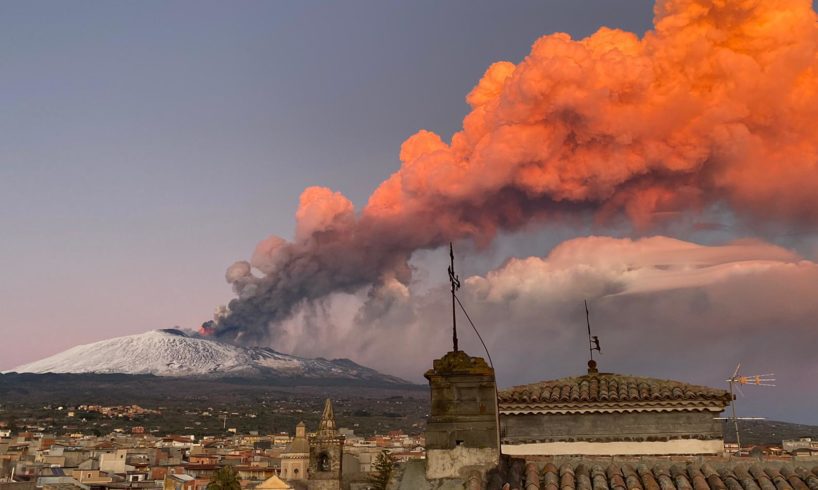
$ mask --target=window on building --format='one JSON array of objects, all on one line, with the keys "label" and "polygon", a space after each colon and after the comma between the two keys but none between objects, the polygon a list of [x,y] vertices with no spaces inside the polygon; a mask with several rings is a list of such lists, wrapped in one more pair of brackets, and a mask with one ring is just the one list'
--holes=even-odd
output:
[{"label": "window on building", "polygon": [[320,453],[318,460],[318,470],[324,472],[330,471],[330,459],[328,453]]}]

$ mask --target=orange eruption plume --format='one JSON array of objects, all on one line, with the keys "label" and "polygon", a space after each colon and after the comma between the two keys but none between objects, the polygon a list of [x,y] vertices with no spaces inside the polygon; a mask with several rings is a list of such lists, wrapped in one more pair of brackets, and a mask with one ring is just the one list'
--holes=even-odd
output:
[{"label": "orange eruption plume", "polygon": [[[401,168],[377,188],[359,215],[345,196],[325,188],[309,187],[301,197],[294,242],[272,237],[258,245],[251,263],[236,262],[226,274],[239,296],[215,325],[217,334],[254,340],[274,333],[268,327],[287,317],[298,303],[335,292],[409,281],[408,260],[416,249],[437,247],[451,240],[470,239],[482,245],[490,242],[499,230],[514,230],[558,212],[594,212],[599,220],[624,214],[637,228],[649,227],[658,215],[675,215],[718,203],[730,207],[739,217],[818,223],[818,27],[810,0],[663,0],[655,4],[655,28],[641,39],[632,33],[605,28],[580,41],[560,32],[538,39],[522,63],[499,62],[492,65],[466,99],[472,109],[449,143],[425,129],[405,140],[400,151]],[[250,273],[253,266],[263,277]]]}]

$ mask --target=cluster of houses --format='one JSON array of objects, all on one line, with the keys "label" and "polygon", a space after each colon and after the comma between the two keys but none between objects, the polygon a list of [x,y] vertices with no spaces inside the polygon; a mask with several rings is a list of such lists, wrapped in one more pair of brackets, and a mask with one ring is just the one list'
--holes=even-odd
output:
[{"label": "cluster of houses", "polygon": [[790,455],[796,457],[813,458],[818,458],[818,440],[814,440],[810,437],[800,437],[802,438],[791,440],[786,440],[782,442],[782,448],[773,448],[771,450],[776,452],[780,449],[781,454]]},{"label": "cluster of houses", "polygon": [[[229,464],[236,470],[243,489],[271,490],[275,488],[300,488],[306,485],[309,460],[309,444],[305,442],[314,435],[307,433],[304,424],[298,424],[295,437],[285,433],[268,435],[250,434],[196,439],[192,436],[172,436],[158,437],[135,429],[129,434],[115,433],[102,437],[75,435],[57,436],[41,433],[0,431],[0,490],[104,490],[109,489],[204,490],[219,468]],[[423,437],[406,435],[400,431],[369,437],[357,437],[353,431],[341,428],[336,431],[344,440],[343,478],[366,482],[379,453],[387,450],[396,462],[425,458]]]},{"label": "cluster of houses", "polygon": [[[112,406],[107,406],[92,404],[87,405],[79,405],[75,410],[87,412],[95,412],[107,417],[112,417],[127,418],[131,419],[147,415],[161,415],[161,411],[144,408],[138,405]],[[73,411],[69,411],[68,416],[73,418]],[[58,410],[62,408],[58,406]]]},{"label": "cluster of houses", "polygon": [[255,433],[198,439],[191,436],[158,437],[137,426],[129,434],[115,433],[103,438],[76,435],[60,437],[30,432],[16,434],[0,431],[0,490],[103,490],[112,489],[205,490],[219,470],[227,465],[234,467],[243,490],[367,490],[381,452],[388,451],[394,464],[388,490],[488,489],[565,490],[818,490],[818,443],[808,438],[783,442],[781,447],[765,447],[751,455],[726,445],[719,416],[733,400],[728,391],[677,381],[602,372],[592,359],[585,374],[497,390],[493,368],[483,359],[455,349],[436,360],[425,374],[430,386],[430,411],[424,436],[408,436],[398,431],[365,439],[337,426],[331,401],[326,400],[318,428],[311,433],[302,422],[295,427],[295,434],[261,435]]},{"label": "cluster of houses", "polygon": [[814,446],[810,438],[785,442],[776,456],[768,450],[747,455],[740,450],[726,451],[720,414],[730,405],[733,396],[725,390],[651,377],[602,372],[591,358],[586,373],[497,390],[493,368],[483,359],[455,349],[435,361],[425,375],[430,384],[431,408],[426,430],[426,458],[422,461],[411,461],[398,468],[388,488],[398,490],[437,490],[454,487],[475,490],[783,490],[818,490],[818,458],[813,459]]}]

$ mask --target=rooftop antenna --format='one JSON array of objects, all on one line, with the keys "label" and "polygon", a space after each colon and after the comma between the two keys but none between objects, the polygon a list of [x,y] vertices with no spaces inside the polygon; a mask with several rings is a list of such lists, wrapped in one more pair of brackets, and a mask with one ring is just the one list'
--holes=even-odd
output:
[{"label": "rooftop antenna", "polygon": [[586,320],[589,345],[589,352],[590,356],[589,367],[589,372],[596,371],[596,364],[594,358],[593,351],[596,350],[601,354],[601,349],[598,337],[591,335],[591,330],[589,316],[589,310],[587,300],[584,301],[586,316]]},{"label": "rooftop antenna", "polygon": [[[774,387],[776,379],[772,377],[773,373],[764,374],[749,376],[739,374],[741,363],[739,363],[736,368],[732,376],[726,380],[729,385],[729,389],[731,397],[732,418],[736,435],[736,441],[738,448],[737,452],[740,456],[741,449],[741,445],[738,420],[740,420],[736,415],[736,397],[734,394],[734,386],[741,394],[740,385],[750,385]],[[741,418],[741,420],[757,420],[759,418]]]},{"label": "rooftop antenna", "polygon": [[[493,362],[488,349],[485,343],[470,316],[460,300],[456,295],[456,291],[460,289],[460,281],[454,270],[454,256],[452,243],[450,241],[450,265],[448,269],[449,279],[452,285],[451,294],[452,292],[453,320],[453,336],[454,352],[458,352],[458,343],[456,329],[455,303],[459,305],[470,325],[474,331],[485,350],[488,360],[489,366],[494,370]],[[494,384],[495,396],[495,418],[497,430],[496,436],[498,456],[502,456],[502,451],[500,429],[500,422],[499,399],[496,378]]]},{"label": "rooftop antenna", "polygon": [[449,280],[451,284],[452,303],[453,335],[453,351],[458,352],[458,340],[456,326],[456,291],[460,289],[461,284],[460,283],[459,276],[455,274],[453,246],[450,241],[450,263],[448,270]]}]

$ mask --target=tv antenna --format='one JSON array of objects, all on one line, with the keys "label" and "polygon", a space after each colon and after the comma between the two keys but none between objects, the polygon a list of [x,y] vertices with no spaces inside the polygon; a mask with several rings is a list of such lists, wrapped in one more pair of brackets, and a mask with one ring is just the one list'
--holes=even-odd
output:
[{"label": "tv antenna", "polygon": [[[489,351],[482,337],[464,306],[456,294],[456,291],[460,289],[461,285],[458,275],[455,275],[453,246],[450,241],[450,264],[448,268],[448,273],[451,286],[453,317],[453,344],[454,352],[458,352],[458,341],[456,327],[456,305],[459,305],[470,325],[473,329],[484,349],[488,359],[489,366],[494,370],[492,358]],[[502,451],[500,431],[500,420],[499,399],[496,378],[493,384],[495,393],[495,418],[497,430],[496,436],[498,456],[502,456]]]},{"label": "tv antenna", "polygon": [[758,420],[761,418],[748,417],[750,418],[738,418],[736,415],[736,397],[734,393],[734,385],[738,392],[742,394],[740,387],[742,385],[748,385],[775,387],[774,383],[776,380],[773,373],[763,374],[748,376],[739,374],[741,363],[739,363],[736,368],[732,376],[725,381],[728,381],[731,398],[732,418],[736,435],[736,440],[739,456],[741,451],[741,447],[738,420]]},{"label": "tv antenna", "polygon": [[456,291],[460,289],[461,284],[458,275],[455,275],[453,246],[450,241],[450,264],[448,268],[449,280],[451,284],[453,325],[453,351],[458,353],[458,340],[456,326]]}]

